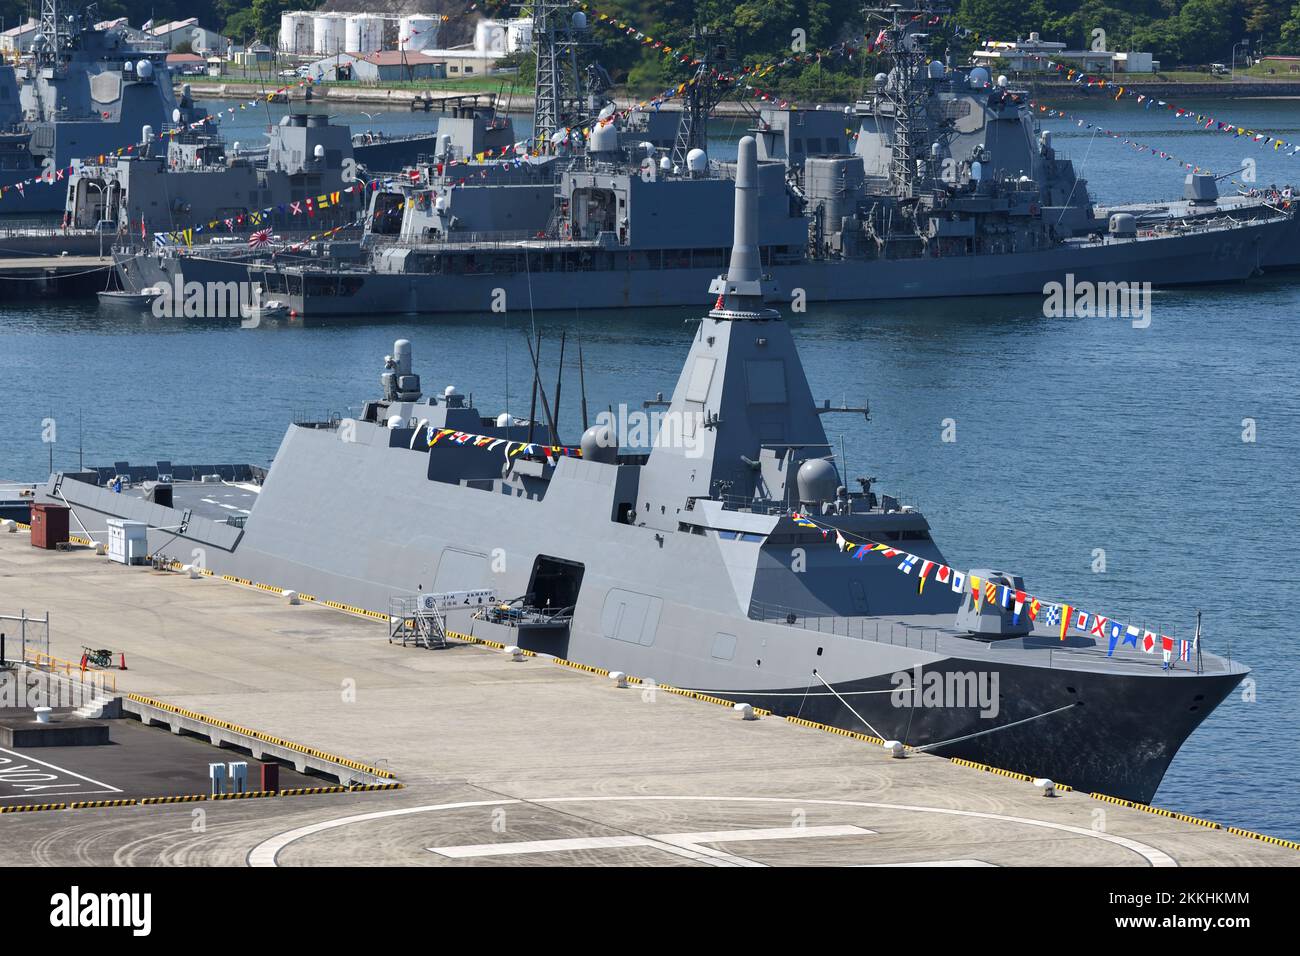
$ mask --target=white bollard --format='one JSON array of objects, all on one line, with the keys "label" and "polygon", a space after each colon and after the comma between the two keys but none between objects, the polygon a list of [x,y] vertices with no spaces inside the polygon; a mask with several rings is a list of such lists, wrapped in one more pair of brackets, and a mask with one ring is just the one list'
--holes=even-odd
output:
[{"label": "white bollard", "polygon": [[522,662],[525,658],[522,650],[517,646],[511,646],[505,647],[505,652],[513,662]]},{"label": "white bollard", "polygon": [[51,722],[51,718],[52,708],[45,706],[38,706],[33,709],[37,722],[47,724]]},{"label": "white bollard", "polygon": [[902,759],[905,755],[905,747],[900,741],[894,740],[889,740],[884,742],[883,747],[890,757],[898,759]]},{"label": "white bollard", "polygon": [[199,568],[192,564],[188,564],[183,567],[183,572],[187,574],[190,579],[199,579],[201,576]]},{"label": "white bollard", "polygon": [[98,556],[105,556],[108,552],[108,547],[106,542],[97,541],[92,543],[94,554]]},{"label": "white bollard", "polygon": [[615,686],[619,688],[624,688],[628,687],[627,675],[620,671],[612,671],[609,675],[610,680],[614,682]]},{"label": "white bollard", "polygon": [[1056,793],[1056,789],[1054,781],[1048,778],[1035,778],[1032,782],[1035,787],[1039,788],[1042,792],[1044,797],[1055,797]]},{"label": "white bollard", "polygon": [[0,520],[0,532],[11,533],[15,533],[17,530],[17,523],[11,519]]},{"label": "white bollard", "polygon": [[287,590],[282,592],[282,596],[288,605],[299,605],[300,601],[298,593],[292,590]]},{"label": "white bollard", "polygon": [[742,702],[733,705],[733,710],[740,716],[742,720],[757,720],[758,718],[754,711],[752,704]]}]

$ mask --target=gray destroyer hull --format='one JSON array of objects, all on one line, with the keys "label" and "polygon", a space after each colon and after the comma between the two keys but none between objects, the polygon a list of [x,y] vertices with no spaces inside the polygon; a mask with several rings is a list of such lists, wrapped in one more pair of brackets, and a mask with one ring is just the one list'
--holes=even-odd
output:
[{"label": "gray destroyer hull", "polygon": [[[803,289],[805,300],[817,302],[1024,294],[1042,295],[1050,282],[1129,282],[1164,287],[1243,281],[1262,269],[1271,250],[1294,240],[1294,219],[1258,223],[1246,229],[1213,229],[1174,236],[1076,243],[1044,251],[966,256],[859,260],[805,260],[791,264],[769,263],[766,268],[785,297]],[[354,315],[486,312],[504,288],[507,302],[532,302],[536,309],[572,309],[576,300],[585,308],[680,306],[698,303],[698,290],[717,270],[716,262],[695,267],[651,268],[652,256],[625,256],[623,267],[580,272],[558,271],[410,274],[382,273],[369,270],[306,271],[250,267],[245,261],[223,259],[201,253],[118,257],[125,288],[138,288],[170,281],[179,272],[187,282],[254,281],[305,319]]]}]

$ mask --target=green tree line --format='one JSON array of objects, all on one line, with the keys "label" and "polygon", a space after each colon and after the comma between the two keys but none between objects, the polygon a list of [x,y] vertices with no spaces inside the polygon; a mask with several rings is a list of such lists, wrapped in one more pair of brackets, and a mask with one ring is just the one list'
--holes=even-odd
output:
[{"label": "green tree line", "polygon": [[[1300,55],[1300,0],[955,0],[950,20],[990,39],[1014,39],[1035,32],[1078,49],[1092,46],[1100,29],[1108,49],[1152,51],[1166,68],[1228,61],[1236,44],[1248,40],[1253,53]],[[686,46],[694,25],[723,31],[740,65],[770,62],[795,52],[801,44],[808,50],[824,49],[868,32],[859,0],[591,0],[590,6],[670,44]],[[295,9],[349,5],[341,0],[130,0],[100,0],[97,13],[102,20],[126,15],[135,26],[152,17],[156,22],[191,17],[239,41],[255,39],[275,43],[281,13]],[[612,28],[593,22],[591,31],[600,43],[596,56],[617,80],[639,91],[677,84],[687,74],[680,64]],[[853,57],[835,57],[788,67],[754,85],[793,96],[853,92],[880,67],[873,57],[863,54]],[[519,15],[520,7],[505,0],[479,0],[470,16],[458,16],[471,6],[470,0],[382,0],[365,5],[370,10],[445,12],[455,17],[443,30],[444,40],[464,40],[477,13],[503,17]],[[0,14],[7,29],[39,11],[39,0],[0,0]],[[952,45],[957,55],[965,55],[973,41]]]}]

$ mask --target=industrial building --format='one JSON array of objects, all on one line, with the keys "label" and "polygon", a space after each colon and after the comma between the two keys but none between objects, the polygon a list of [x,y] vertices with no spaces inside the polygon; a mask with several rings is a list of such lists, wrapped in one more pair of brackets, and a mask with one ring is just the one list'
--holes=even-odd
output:
[{"label": "industrial building", "polygon": [[1014,41],[987,41],[972,53],[973,61],[984,66],[992,73],[1003,72],[1029,73],[1050,71],[1049,62],[1063,64],[1086,73],[1151,73],[1159,70],[1160,64],[1149,52],[1122,52],[1102,50],[1069,50],[1065,43],[1042,40],[1039,33],[1033,32],[1027,40],[1018,38]]}]

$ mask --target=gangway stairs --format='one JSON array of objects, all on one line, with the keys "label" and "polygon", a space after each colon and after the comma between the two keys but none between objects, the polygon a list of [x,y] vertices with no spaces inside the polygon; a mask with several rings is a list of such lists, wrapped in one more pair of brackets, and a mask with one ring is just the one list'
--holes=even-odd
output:
[{"label": "gangway stairs", "polygon": [[459,609],[468,610],[495,603],[494,589],[479,590],[397,595],[390,597],[389,629],[389,643],[400,642],[403,646],[412,645],[429,649],[440,649],[448,646],[446,612]]}]

